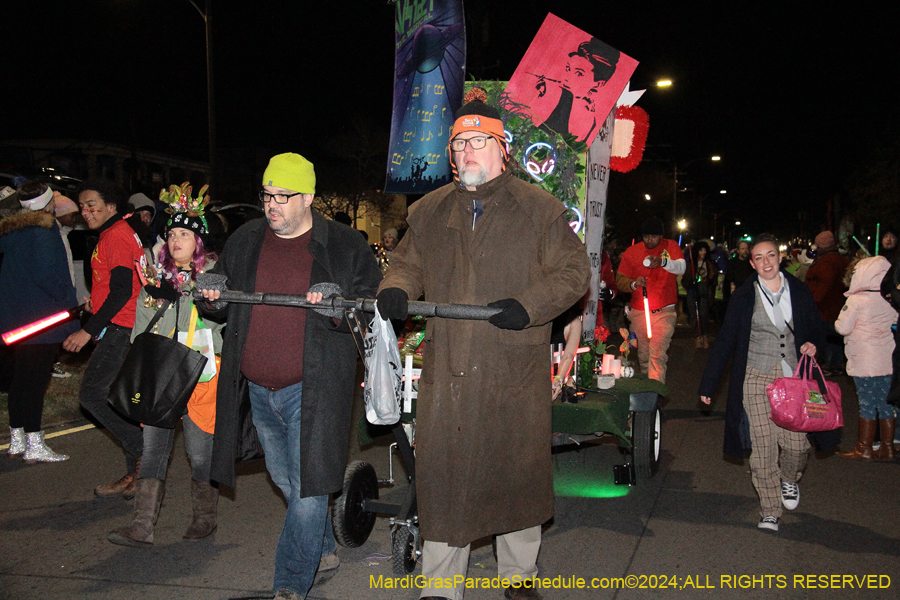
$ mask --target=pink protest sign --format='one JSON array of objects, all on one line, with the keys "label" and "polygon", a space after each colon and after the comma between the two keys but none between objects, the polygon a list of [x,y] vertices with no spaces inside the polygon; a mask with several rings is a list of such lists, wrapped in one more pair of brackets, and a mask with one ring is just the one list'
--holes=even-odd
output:
[{"label": "pink protest sign", "polygon": [[638,64],[636,60],[552,14],[548,15],[517,68],[506,89],[509,99],[529,112],[536,126],[542,126],[563,134],[569,133],[589,145],[601,128]]}]

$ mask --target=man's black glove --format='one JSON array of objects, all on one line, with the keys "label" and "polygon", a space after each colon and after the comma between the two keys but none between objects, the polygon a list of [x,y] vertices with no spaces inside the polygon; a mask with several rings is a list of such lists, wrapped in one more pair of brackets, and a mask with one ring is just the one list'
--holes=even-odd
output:
[{"label": "man's black glove", "polygon": [[523,329],[528,325],[530,318],[527,312],[520,302],[511,298],[496,301],[488,304],[488,307],[502,309],[502,311],[494,315],[488,319],[490,323],[501,329],[519,330]]},{"label": "man's black glove", "polygon": [[607,301],[613,299],[615,295],[614,290],[608,287],[604,287],[600,289],[598,297],[600,301]]},{"label": "man's black glove", "polygon": [[406,291],[400,288],[386,288],[377,294],[376,298],[378,311],[382,318],[387,319],[406,319],[408,315],[408,303],[409,299]]},{"label": "man's black glove", "polygon": [[159,288],[150,284],[143,286],[148,295],[157,300],[161,299],[168,300],[173,303],[177,303],[181,297],[181,293],[166,282],[162,282]]}]

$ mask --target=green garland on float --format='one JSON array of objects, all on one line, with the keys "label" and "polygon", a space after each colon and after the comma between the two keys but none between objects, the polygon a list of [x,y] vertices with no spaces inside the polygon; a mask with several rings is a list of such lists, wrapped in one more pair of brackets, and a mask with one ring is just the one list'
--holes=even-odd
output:
[{"label": "green garland on float", "polygon": [[585,170],[584,157],[588,150],[587,144],[577,141],[573,135],[564,135],[537,127],[533,124],[532,115],[528,107],[515,102],[505,91],[506,82],[496,81],[470,81],[465,84],[466,91],[476,87],[482,88],[487,95],[487,104],[498,108],[506,131],[511,155],[515,159],[513,173],[522,180],[537,185],[551,194],[570,208],[576,208],[580,205],[579,193],[584,183]]}]

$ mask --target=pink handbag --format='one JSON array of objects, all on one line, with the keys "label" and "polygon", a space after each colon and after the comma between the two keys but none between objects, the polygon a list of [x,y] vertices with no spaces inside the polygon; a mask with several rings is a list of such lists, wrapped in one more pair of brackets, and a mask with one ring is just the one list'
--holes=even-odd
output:
[{"label": "pink handbag", "polygon": [[771,419],[776,425],[795,432],[809,432],[830,431],[843,426],[841,394],[838,384],[825,380],[821,370],[814,358],[803,355],[792,377],[780,377],[766,387],[771,407]]}]

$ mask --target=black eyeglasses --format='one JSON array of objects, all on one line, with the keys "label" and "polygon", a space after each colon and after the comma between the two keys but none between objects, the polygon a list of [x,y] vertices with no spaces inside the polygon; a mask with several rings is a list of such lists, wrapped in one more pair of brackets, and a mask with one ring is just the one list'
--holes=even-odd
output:
[{"label": "black eyeglasses", "polygon": [[479,150],[485,148],[489,136],[476,136],[471,138],[465,139],[458,138],[451,141],[450,146],[453,151],[458,152],[464,151],[467,143],[471,146],[473,150]]},{"label": "black eyeglasses", "polygon": [[272,194],[263,190],[259,192],[259,200],[263,205],[267,204],[270,200],[274,200],[278,204],[286,204],[292,197],[303,194],[302,193],[282,194]]}]

